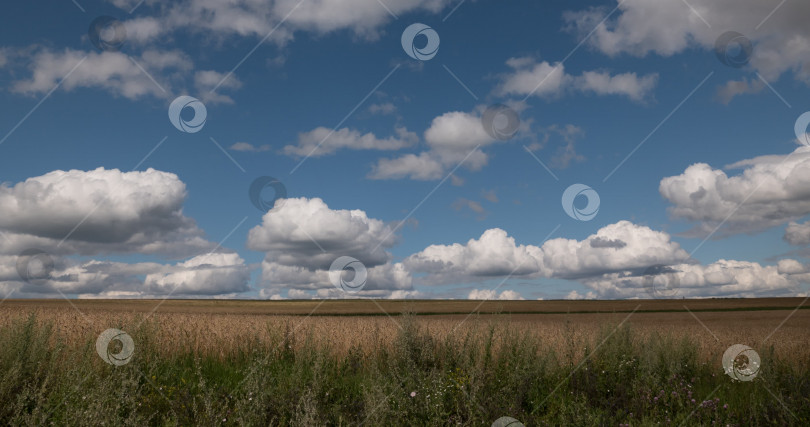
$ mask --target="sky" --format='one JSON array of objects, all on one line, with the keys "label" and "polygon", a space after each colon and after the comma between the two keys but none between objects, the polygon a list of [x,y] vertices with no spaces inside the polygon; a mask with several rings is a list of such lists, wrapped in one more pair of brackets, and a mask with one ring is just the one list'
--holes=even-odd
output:
[{"label": "sky", "polygon": [[0,298],[213,298],[280,299],[337,298],[590,299],[810,296],[810,254],[810,104],[810,3],[787,0],[460,1],[456,0],[252,0],[216,1],[63,0],[4,4],[0,19]]}]

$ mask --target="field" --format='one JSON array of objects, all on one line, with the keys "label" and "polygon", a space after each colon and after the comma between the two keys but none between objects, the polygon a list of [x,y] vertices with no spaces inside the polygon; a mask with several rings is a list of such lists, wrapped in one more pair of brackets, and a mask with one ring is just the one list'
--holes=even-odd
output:
[{"label": "field", "polygon": [[[6,300],[0,307],[0,402],[0,423],[24,425],[56,424],[207,425],[490,425],[501,416],[512,416],[527,425],[716,425],[807,425],[810,421],[810,311],[801,298],[730,300],[576,301],[304,301],[128,300]],[[734,344],[748,345],[761,357],[761,366],[752,381],[734,379],[723,372],[723,353]],[[95,344],[100,334],[110,328],[119,329],[132,337],[133,352],[114,366],[104,361]],[[113,339],[107,347],[107,355],[121,354],[122,342]]]}]

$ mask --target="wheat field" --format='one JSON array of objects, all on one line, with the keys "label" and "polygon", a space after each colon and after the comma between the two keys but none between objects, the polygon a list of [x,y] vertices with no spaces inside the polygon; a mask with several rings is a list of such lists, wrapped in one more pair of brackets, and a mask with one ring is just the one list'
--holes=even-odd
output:
[{"label": "wheat field", "polygon": [[747,300],[703,300],[611,301],[487,302],[472,313],[480,303],[472,301],[378,301],[379,307],[369,301],[283,302],[172,300],[162,304],[158,301],[60,301],[8,301],[0,307],[0,326],[25,318],[33,312],[41,322],[52,322],[58,335],[68,343],[83,343],[96,337],[105,329],[115,327],[124,330],[150,324],[160,349],[168,353],[191,351],[222,356],[256,342],[268,342],[280,333],[290,333],[298,337],[329,345],[332,350],[342,354],[352,348],[391,342],[402,327],[402,314],[411,314],[416,324],[438,339],[462,337],[474,330],[486,329],[491,326],[536,337],[552,349],[559,350],[575,345],[582,348],[598,334],[600,325],[626,323],[642,338],[654,333],[694,339],[700,347],[700,355],[709,361],[732,344],[741,343],[755,347],[773,346],[776,355],[804,360],[810,360],[810,310],[793,310],[803,302],[800,298]]}]

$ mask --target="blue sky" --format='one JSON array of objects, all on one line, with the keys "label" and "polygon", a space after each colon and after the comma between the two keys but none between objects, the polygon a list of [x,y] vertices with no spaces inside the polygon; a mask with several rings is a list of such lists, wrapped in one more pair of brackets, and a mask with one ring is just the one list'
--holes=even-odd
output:
[{"label": "blue sky", "polygon": [[[730,1],[657,2],[642,0],[590,2],[398,1],[238,1],[225,5],[203,2],[78,1],[4,5],[0,66],[3,97],[0,103],[0,210],[0,289],[4,296],[305,298],[358,296],[386,298],[618,298],[803,295],[807,293],[805,259],[810,238],[810,193],[802,191],[810,164],[794,124],[808,106],[810,34],[795,17],[810,13],[806,5],[751,1],[747,8]],[[172,126],[167,113],[171,102],[184,94],[206,105],[206,121],[200,132],[186,133]],[[599,212],[588,222],[569,217],[560,202],[564,191],[573,184],[586,184],[599,194]],[[441,39],[436,56],[420,62],[402,48],[402,31],[415,22],[431,27]],[[493,140],[485,131],[481,113],[493,104],[504,104],[520,118],[520,128],[510,140]],[[341,255],[357,259],[369,272],[361,292],[346,294],[327,272]],[[247,192],[253,180],[263,176],[275,177],[286,187],[288,198],[266,213],[254,207]],[[98,49],[87,30],[98,16],[112,16],[127,33],[119,50]],[[716,48],[715,41],[730,30],[739,33],[754,46],[739,69],[722,63],[717,53],[735,55],[737,44]],[[45,258],[54,260],[54,268],[34,272]],[[18,254],[34,247],[45,255],[25,258]],[[657,266],[668,266],[668,274],[648,274]],[[33,263],[20,273],[20,260]]]}]

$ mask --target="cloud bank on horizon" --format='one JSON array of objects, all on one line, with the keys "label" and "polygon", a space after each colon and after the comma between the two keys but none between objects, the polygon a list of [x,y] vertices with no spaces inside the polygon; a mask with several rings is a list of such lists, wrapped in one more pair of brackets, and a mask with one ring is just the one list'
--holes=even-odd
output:
[{"label": "cloud bank on horizon", "polygon": [[[0,296],[5,297],[151,298],[410,298],[537,299],[810,296],[810,134],[800,115],[810,107],[810,30],[805,23],[810,5],[799,2],[721,0],[604,2],[584,7],[419,0],[380,3],[376,0],[336,1],[252,0],[225,2],[112,0],[52,6],[73,18],[48,30],[25,24],[43,18],[34,6],[2,19],[17,32],[0,49],[0,67],[6,115],[0,121]],[[362,288],[349,294],[334,284],[334,262],[342,257],[360,262],[350,275],[363,280]],[[416,21],[428,28],[404,51],[403,29]],[[86,32],[94,15],[115,15],[106,33]],[[169,121],[165,112],[181,94],[190,98],[183,111]]]}]

